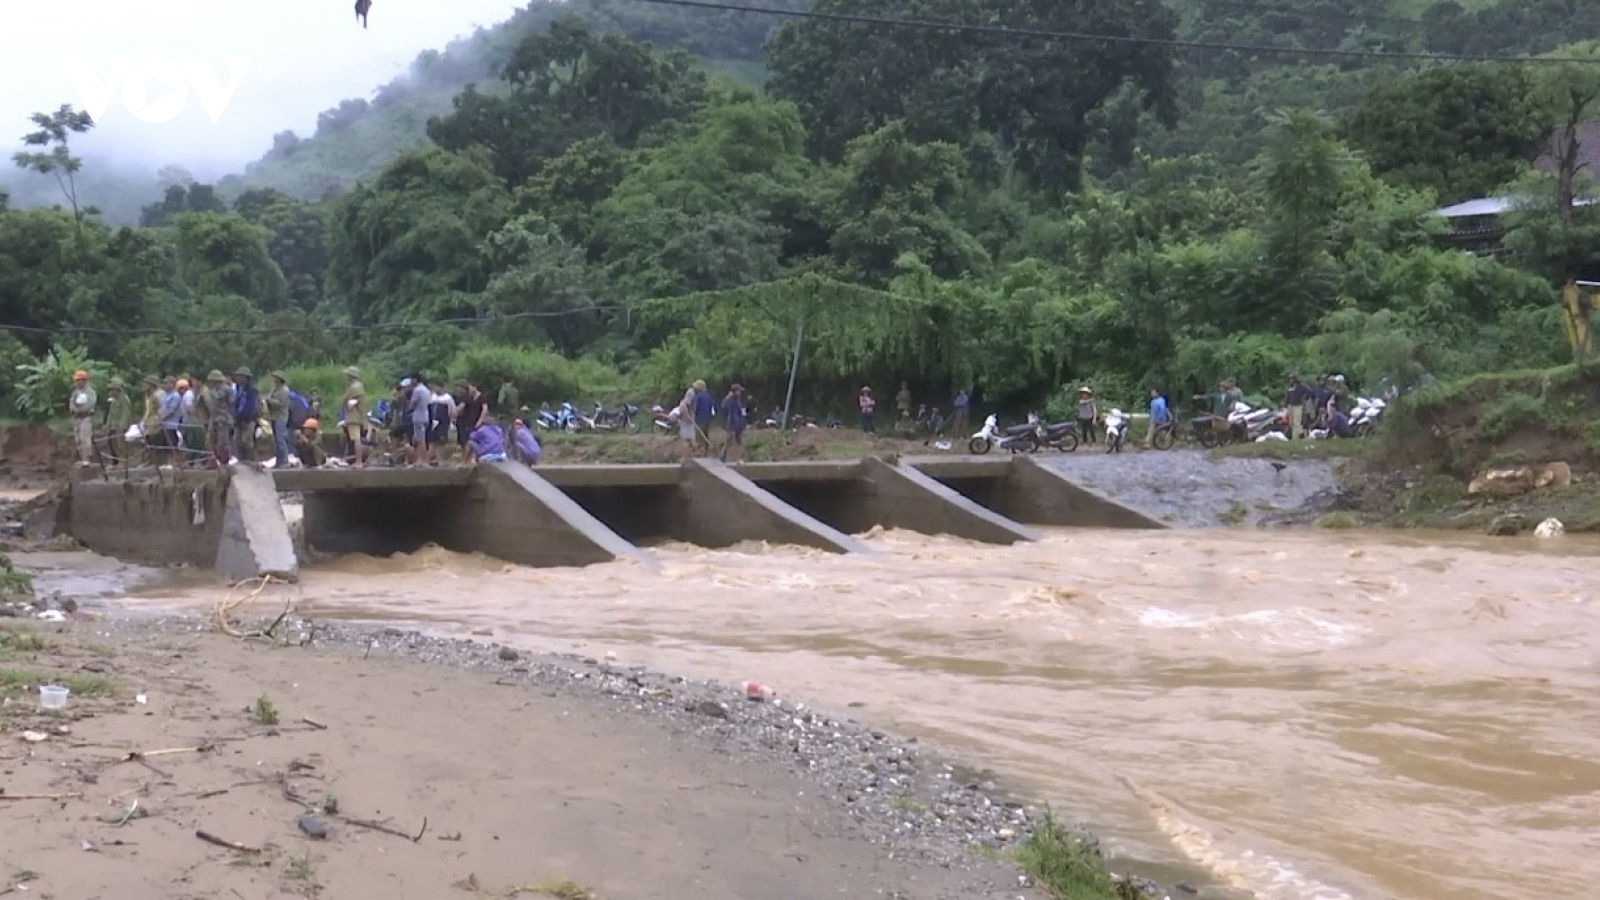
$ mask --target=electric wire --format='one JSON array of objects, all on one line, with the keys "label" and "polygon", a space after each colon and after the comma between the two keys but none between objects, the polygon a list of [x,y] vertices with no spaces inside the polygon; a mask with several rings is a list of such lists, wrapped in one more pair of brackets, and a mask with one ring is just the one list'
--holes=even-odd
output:
[{"label": "electric wire", "polygon": [[1530,64],[1600,64],[1600,57],[1552,57],[1506,56],[1328,48],[1305,48],[1113,34],[1063,31],[938,20],[900,18],[809,10],[792,10],[710,0],[630,0],[636,3],[766,15],[778,17],[827,21],[888,27],[975,33],[1056,41],[1092,42],[1248,53],[1388,60]]}]

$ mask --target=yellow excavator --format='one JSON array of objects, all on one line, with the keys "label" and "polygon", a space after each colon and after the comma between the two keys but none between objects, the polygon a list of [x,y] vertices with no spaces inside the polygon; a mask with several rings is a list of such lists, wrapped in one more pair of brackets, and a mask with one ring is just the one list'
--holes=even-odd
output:
[{"label": "yellow excavator", "polygon": [[1581,364],[1593,356],[1593,340],[1589,318],[1596,307],[1596,292],[1600,287],[1600,282],[1569,280],[1562,291],[1564,321],[1575,362]]}]

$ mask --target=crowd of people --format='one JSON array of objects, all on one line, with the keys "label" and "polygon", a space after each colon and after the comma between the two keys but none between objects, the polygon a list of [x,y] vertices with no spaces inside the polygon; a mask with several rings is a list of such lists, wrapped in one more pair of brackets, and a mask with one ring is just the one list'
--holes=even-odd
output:
[{"label": "crowd of people", "polygon": [[[236,461],[263,466],[365,466],[372,453],[380,452],[393,464],[409,467],[510,460],[535,465],[543,452],[513,379],[504,375],[492,396],[471,380],[461,378],[448,388],[444,378],[414,372],[394,383],[386,398],[371,402],[356,367],[344,369],[346,385],[327,433],[338,435],[338,451],[330,456],[323,444],[325,413],[319,391],[297,392],[283,371],[270,371],[267,385],[258,387],[251,369],[242,366],[228,375],[214,369],[201,381],[186,376],[144,377],[140,406],[120,377],[108,380],[106,401],[101,402],[84,371],[75,372],[68,404],[80,463],[112,466],[226,466]],[[733,383],[719,401],[700,379],[688,388],[670,415],[681,439],[684,457],[714,453],[725,461],[740,461],[752,409],[744,387]],[[1309,383],[1292,374],[1284,398],[1288,438],[1296,441],[1316,429],[1333,436],[1349,436],[1352,398],[1343,375],[1325,375]],[[948,419],[938,407],[916,406],[906,381],[896,393],[897,431],[907,436],[920,430],[935,436],[964,433],[970,426],[971,391],[964,386],[955,393]],[[1075,414],[1081,440],[1096,443],[1102,414],[1091,386],[1077,389]],[[1224,419],[1244,397],[1235,380],[1226,378],[1213,393],[1193,397],[1201,409]],[[1168,399],[1159,389],[1151,388],[1145,446],[1176,421]],[[856,398],[862,432],[876,434],[877,403],[871,385],[862,385]]]},{"label": "crowd of people", "polygon": [[323,447],[324,400],[314,388],[303,394],[291,387],[284,371],[272,371],[264,390],[248,367],[240,367],[229,376],[212,369],[202,383],[187,376],[145,377],[142,381],[142,415],[122,378],[111,378],[102,404],[85,371],[75,371],[68,405],[80,464],[124,468],[146,465],[167,468],[190,466],[226,467],[236,461],[262,467],[364,466],[374,449],[383,449],[396,464],[407,466],[441,466],[455,456],[467,463],[511,460],[534,465],[541,455],[541,447],[529,426],[511,378],[505,377],[493,400],[468,379],[458,380],[452,397],[440,377],[425,379],[417,372],[396,383],[389,398],[371,405],[357,367],[345,369],[346,390],[339,401],[333,425],[340,447],[332,456]]}]

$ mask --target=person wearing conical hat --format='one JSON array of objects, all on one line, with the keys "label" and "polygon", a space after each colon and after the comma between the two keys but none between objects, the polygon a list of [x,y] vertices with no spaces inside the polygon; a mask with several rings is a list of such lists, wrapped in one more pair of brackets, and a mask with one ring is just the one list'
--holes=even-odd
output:
[{"label": "person wearing conical hat", "polygon": [[86,466],[92,464],[94,456],[93,431],[93,417],[97,404],[95,392],[89,381],[88,372],[80,369],[73,373],[73,385],[69,398],[69,411],[72,418],[74,439],[79,457],[79,464]]},{"label": "person wearing conical hat", "polygon": [[1096,442],[1095,426],[1098,418],[1098,411],[1093,390],[1086,385],[1079,388],[1077,392],[1077,414],[1079,430],[1085,442],[1091,444]]},{"label": "person wearing conical hat", "polygon": [[274,370],[269,375],[272,382],[272,388],[265,398],[266,412],[271,428],[275,460],[275,467],[282,468],[289,464],[290,444],[289,416],[291,399],[286,374],[280,370]]},{"label": "person wearing conical hat", "polygon": [[364,386],[360,379],[360,372],[354,365],[344,370],[347,381],[347,388],[342,401],[343,428],[352,462],[351,468],[363,468],[366,454],[364,435],[368,413],[368,409]]}]

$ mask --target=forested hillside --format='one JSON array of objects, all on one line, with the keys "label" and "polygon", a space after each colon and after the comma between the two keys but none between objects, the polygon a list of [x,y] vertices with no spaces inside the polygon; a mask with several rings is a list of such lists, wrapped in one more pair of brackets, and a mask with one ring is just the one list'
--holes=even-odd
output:
[{"label": "forested hillside", "polygon": [[[1124,404],[1155,383],[1181,394],[1233,375],[1249,389],[1274,390],[1288,371],[1340,370],[1361,383],[1556,363],[1567,354],[1553,286],[1600,260],[1600,223],[1570,196],[1587,188],[1588,172],[1553,178],[1530,168],[1554,129],[1600,117],[1600,56],[1587,38],[1600,33],[1600,9],[1568,0],[1375,6],[1367,0],[890,0],[877,4],[812,0],[815,13],[942,21],[1117,38],[1087,40],[695,9],[619,0],[532,6],[504,25],[417,60],[409,77],[324,115],[314,136],[285,135],[246,173],[211,187],[167,174],[164,199],[143,209],[140,227],[110,227],[89,210],[88,171],[70,172],[72,122],[51,120],[37,147],[79,209],[0,211],[0,324],[0,393],[29,395],[13,365],[60,342],[127,374],[234,366],[298,368],[303,381],[358,361],[381,379],[420,367],[487,379],[512,372],[533,398],[671,397],[690,379],[745,382],[766,398],[780,395],[797,332],[804,326],[801,393],[809,408],[847,406],[856,385],[908,382],[936,402],[970,382],[984,405],[1020,410],[1085,381]],[[1509,218],[1508,257],[1470,257],[1440,242],[1436,206],[1512,188],[1531,202]],[[1544,54],[1524,64],[1458,58]]]}]

